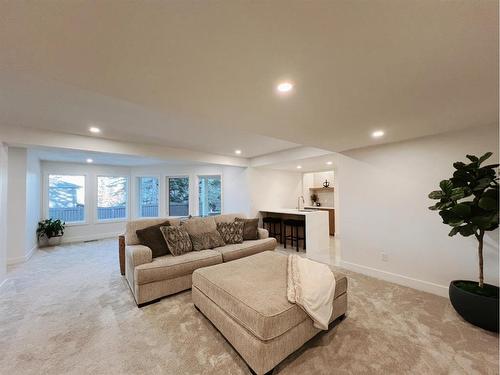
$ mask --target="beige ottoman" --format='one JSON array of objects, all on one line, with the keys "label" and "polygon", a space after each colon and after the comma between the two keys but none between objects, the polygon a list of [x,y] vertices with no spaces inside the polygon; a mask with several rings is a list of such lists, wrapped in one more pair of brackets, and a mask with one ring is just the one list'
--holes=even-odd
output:
[{"label": "beige ottoman", "polygon": [[[311,319],[299,306],[289,303],[286,296],[287,270],[287,255],[272,251],[268,251],[234,261],[195,270],[192,277],[192,297],[195,305],[225,337],[251,368],[258,374],[263,374],[271,370],[284,359],[321,331],[314,327]],[[336,273],[336,288],[331,321],[345,315],[347,307],[347,280],[345,276]]]}]

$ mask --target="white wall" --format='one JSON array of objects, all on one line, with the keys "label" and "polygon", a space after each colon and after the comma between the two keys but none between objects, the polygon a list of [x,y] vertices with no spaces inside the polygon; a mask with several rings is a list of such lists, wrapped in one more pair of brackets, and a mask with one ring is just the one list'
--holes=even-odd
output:
[{"label": "white wall", "polygon": [[8,167],[8,155],[7,146],[0,141],[0,287],[4,281],[6,277],[7,255],[7,240],[6,236],[7,230],[6,231],[7,221],[7,189]]},{"label": "white wall", "polygon": [[278,208],[293,208],[297,206],[297,198],[302,195],[302,173],[281,171],[261,168],[249,168],[245,171],[246,183],[248,187],[250,199],[250,216],[256,216],[259,210]]},{"label": "white wall", "polygon": [[41,217],[41,186],[42,182],[40,161],[37,156],[33,151],[29,150],[27,151],[26,166],[26,225],[25,242],[26,240],[25,248],[31,253],[37,249],[37,241],[36,230]]},{"label": "white wall", "polygon": [[[456,279],[477,279],[478,272],[477,257],[477,241],[472,237],[465,238],[460,236],[448,237],[449,227],[443,224],[438,214],[427,209],[433,203],[426,195],[437,188],[440,180],[450,177],[453,171],[452,162],[465,159],[465,154],[482,154],[488,151],[495,153],[490,162],[498,162],[498,126],[476,128],[403,142],[355,150],[339,156],[337,160],[336,181],[339,191],[337,218],[340,227],[343,265],[348,268],[445,296],[450,281]],[[488,234],[485,249],[485,282],[499,285],[498,231]],[[388,261],[382,261],[381,252],[387,253]]]},{"label": "white wall", "polygon": [[27,210],[26,195],[26,177],[27,155],[27,150],[23,148],[8,147],[8,173],[7,192],[8,196],[7,203],[7,260],[8,264],[13,264],[26,260],[30,250],[26,248],[26,214]]}]

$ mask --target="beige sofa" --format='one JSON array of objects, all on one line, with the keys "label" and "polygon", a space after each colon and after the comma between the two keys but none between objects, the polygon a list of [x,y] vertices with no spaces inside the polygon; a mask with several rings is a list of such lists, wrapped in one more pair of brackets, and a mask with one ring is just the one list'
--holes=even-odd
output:
[{"label": "beige sofa", "polygon": [[[151,250],[147,247],[140,244],[136,234],[137,230],[169,220],[171,225],[180,225],[180,219],[156,218],[131,221],[127,223],[125,235],[119,237],[119,251],[121,272],[125,274],[126,279],[132,291],[137,304],[141,305],[184,290],[191,288],[193,271],[199,268],[230,261],[265,251],[274,250],[277,244],[275,238],[269,238],[267,230],[259,228],[259,239],[244,242],[240,244],[233,244],[208,250],[194,251],[178,256],[169,255],[153,258]],[[209,226],[214,224],[210,221],[221,222],[231,222],[237,217],[246,217],[241,214],[227,214],[212,217],[191,219],[200,221],[202,225],[204,220]]]}]

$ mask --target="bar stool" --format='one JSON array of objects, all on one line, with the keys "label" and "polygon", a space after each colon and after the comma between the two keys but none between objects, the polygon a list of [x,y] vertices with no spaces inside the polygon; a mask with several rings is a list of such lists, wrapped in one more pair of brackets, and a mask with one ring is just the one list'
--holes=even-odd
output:
[{"label": "bar stool", "polygon": [[[279,239],[280,244],[283,240],[282,233],[282,222],[281,218],[271,217],[264,217],[263,220],[263,227],[269,231],[269,236],[272,237],[276,238],[278,241],[278,237]],[[277,231],[277,227],[275,226],[278,226],[279,230],[279,232]]]},{"label": "bar stool", "polygon": [[[296,247],[297,253],[299,250],[299,241],[303,240],[303,249],[306,250],[305,225],[305,220],[288,219],[284,221],[284,248],[286,248],[287,241],[289,238],[293,249],[294,241],[296,242]],[[287,227],[290,227],[291,231],[291,235],[287,235]],[[303,237],[299,237],[299,229],[302,229]],[[295,234],[293,233],[295,228]]]}]

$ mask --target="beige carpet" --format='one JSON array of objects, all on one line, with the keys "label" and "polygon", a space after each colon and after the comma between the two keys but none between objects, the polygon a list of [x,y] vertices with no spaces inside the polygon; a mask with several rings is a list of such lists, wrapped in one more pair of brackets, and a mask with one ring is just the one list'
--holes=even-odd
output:
[{"label": "beige carpet", "polygon": [[[141,309],[136,307],[125,281],[118,273],[116,241],[107,240],[85,244],[77,244],[38,251],[30,261],[11,270],[8,280],[0,290],[0,374],[250,374],[246,365],[213,326],[192,306],[190,290],[167,298]],[[498,374],[498,336],[471,326],[458,317],[446,299],[349,272],[349,310],[347,320],[309,342],[304,348],[287,359],[274,370],[276,374]]]}]

